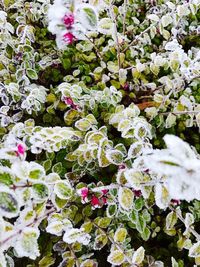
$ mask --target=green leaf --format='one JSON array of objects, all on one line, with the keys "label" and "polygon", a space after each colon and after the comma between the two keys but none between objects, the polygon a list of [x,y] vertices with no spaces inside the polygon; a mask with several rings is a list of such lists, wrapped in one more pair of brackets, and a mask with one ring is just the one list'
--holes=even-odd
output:
[{"label": "green leaf", "polygon": [[200,257],[200,241],[199,241],[193,245],[189,250],[189,256],[192,257],[197,258],[195,257]]},{"label": "green leaf", "polygon": [[78,8],[77,13],[79,17],[79,20],[84,27],[89,30],[94,30],[97,26],[98,19],[97,14],[97,13],[94,7],[88,4],[83,4]]},{"label": "green leaf", "polygon": [[11,175],[9,173],[5,173],[3,172],[1,173],[0,174],[0,183],[4,184],[8,186],[12,184],[13,184],[13,180]]},{"label": "green leaf", "polygon": [[176,213],[177,212],[172,211],[167,215],[166,220],[166,229],[168,230],[173,229],[175,224],[177,223],[177,218],[178,220]]},{"label": "green leaf", "polygon": [[127,234],[127,230],[124,228],[118,228],[116,232],[115,233],[114,237],[114,241],[118,243],[123,243],[125,241]]},{"label": "green leaf", "polygon": [[19,211],[19,205],[16,197],[12,190],[9,190],[9,189],[5,187],[1,187],[0,190],[0,209],[1,215],[7,217],[7,218],[11,218],[16,217]]},{"label": "green leaf", "polygon": [[75,123],[75,127],[79,129],[81,131],[87,131],[91,128],[91,124],[90,121],[84,118],[79,120]]},{"label": "green leaf", "polygon": [[125,258],[124,254],[120,251],[119,250],[115,250],[111,252],[107,259],[107,261],[115,266],[119,266],[120,265],[124,262]]},{"label": "green leaf", "polygon": [[123,209],[128,210],[132,209],[133,205],[134,195],[131,189],[122,187],[120,187],[118,193],[118,197],[119,203]]},{"label": "green leaf", "polygon": [[144,201],[142,197],[139,197],[141,198],[137,198],[134,202],[134,205],[135,209],[139,211],[140,210],[141,210],[144,204]]},{"label": "green leaf", "polygon": [[141,234],[142,239],[145,241],[146,241],[150,238],[151,232],[149,229],[149,228],[146,227],[142,233]]},{"label": "green leaf", "polygon": [[81,267],[97,267],[98,265],[98,263],[94,260],[90,259],[86,259],[88,260],[83,261],[80,266]]},{"label": "green leaf", "polygon": [[107,244],[108,240],[107,236],[104,234],[100,234],[96,236],[94,243],[94,249],[96,250],[100,250]]},{"label": "green leaf", "polygon": [[117,165],[118,165],[122,164],[124,155],[123,154],[121,151],[117,150],[108,150],[110,151],[106,151],[106,156],[110,163]]},{"label": "green leaf", "polygon": [[28,77],[33,80],[37,80],[38,78],[37,72],[35,70],[28,68],[26,71]]},{"label": "green leaf", "polygon": [[136,220],[136,228],[138,231],[139,232],[142,234],[146,226],[146,222],[141,215],[139,215]]},{"label": "green leaf", "polygon": [[141,264],[143,262],[144,258],[145,251],[143,247],[142,246],[136,250],[133,255],[132,262],[137,265]]},{"label": "green leaf", "polygon": [[55,186],[54,187],[54,192],[60,199],[67,200],[71,198],[73,194],[73,188],[71,186],[68,181],[62,181],[64,180],[56,182]]},{"label": "green leaf", "polygon": [[115,204],[109,204],[106,209],[106,213],[109,218],[111,218],[115,216],[117,212],[117,205]]},{"label": "green leaf", "polygon": [[47,186],[48,185],[46,185],[42,183],[36,183],[38,184],[34,184],[32,187],[34,199],[41,201],[43,201],[47,199],[49,195],[49,190]]},{"label": "green leaf", "polygon": [[49,256],[46,256],[42,258],[39,262],[39,267],[48,267],[54,264],[55,263],[55,259],[53,257]]},{"label": "green leaf", "polygon": [[17,253],[18,257],[29,257],[29,258],[34,260],[40,255],[38,246],[37,241],[37,240],[39,236],[39,230],[35,228],[29,227],[25,227],[27,228],[24,228],[19,239],[18,240],[15,244],[15,247],[14,247]]},{"label": "green leaf", "polygon": [[110,224],[112,220],[111,218],[105,217],[98,217],[94,220],[95,224],[96,224],[100,227],[103,228],[107,228]]}]

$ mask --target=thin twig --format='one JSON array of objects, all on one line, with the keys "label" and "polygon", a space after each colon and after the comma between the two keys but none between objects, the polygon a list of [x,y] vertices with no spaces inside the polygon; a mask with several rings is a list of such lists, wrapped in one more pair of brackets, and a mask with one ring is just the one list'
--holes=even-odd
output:
[{"label": "thin twig", "polygon": [[54,208],[52,209],[47,212],[46,213],[46,214],[37,218],[32,222],[26,225],[21,225],[23,226],[19,229],[18,230],[18,231],[4,239],[5,240],[0,241],[0,248],[4,245],[9,241],[14,238],[19,234],[21,234],[21,233],[25,227],[29,227],[36,223],[41,221],[45,219],[47,217],[52,213],[56,211],[56,209]]},{"label": "thin twig", "polygon": [[69,247],[71,253],[75,260],[76,264],[77,267],[80,267],[80,262],[73,249],[71,245],[67,246]]},{"label": "thin twig", "polygon": [[142,32],[138,35],[137,35],[133,41],[122,51],[123,53],[133,45],[136,43],[137,43],[137,42],[142,35],[149,31],[152,27],[156,25],[156,23],[155,23],[153,24],[152,24]]},{"label": "thin twig", "polygon": [[[181,214],[175,209],[171,206],[169,207],[171,211],[175,212],[177,216],[180,220],[181,221],[185,224],[185,221]],[[196,237],[197,241],[200,241],[200,235],[190,226],[189,225],[188,230]]]},{"label": "thin twig", "polygon": [[85,36],[88,40],[89,41],[93,44],[95,50],[97,55],[98,55],[102,62],[103,60],[103,58],[98,48],[95,44],[93,40],[91,40],[85,33]]},{"label": "thin twig", "polygon": [[118,65],[119,71],[121,67],[120,56],[120,48],[118,36],[117,27],[117,23],[116,18],[114,14],[113,7],[114,6],[110,5],[110,15],[112,20],[114,24],[114,32],[116,40],[117,48],[117,53]]},{"label": "thin twig", "polygon": [[127,0],[124,0],[124,8],[123,21],[123,35],[125,35],[126,26],[126,22],[127,8]]},{"label": "thin twig", "polygon": [[200,111],[172,111],[168,112],[163,112],[158,114],[165,115],[173,114],[176,115],[183,115],[192,114],[196,114],[200,113]]},{"label": "thin twig", "polygon": [[123,253],[123,254],[125,258],[128,262],[129,264],[130,262],[131,266],[133,266],[135,265],[132,265],[132,261],[131,258],[128,257],[125,252],[123,248],[121,248],[121,246],[117,243],[116,243],[112,237],[103,229],[99,226],[93,222],[93,225],[105,234],[113,245],[115,245],[120,252]]}]

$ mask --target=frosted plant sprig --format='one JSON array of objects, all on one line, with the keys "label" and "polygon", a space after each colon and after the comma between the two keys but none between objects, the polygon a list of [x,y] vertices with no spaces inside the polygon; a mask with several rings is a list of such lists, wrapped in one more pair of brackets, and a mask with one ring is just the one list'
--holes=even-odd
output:
[{"label": "frosted plant sprig", "polygon": [[70,4],[70,2],[59,0],[55,0],[53,5],[51,5],[48,12],[49,24],[48,29],[54,34],[56,34],[56,42],[59,49],[66,49],[66,46],[72,43],[77,40],[86,40],[85,34],[96,30],[97,25],[98,21],[98,15],[97,11],[95,7],[89,4],[84,3],[80,4],[74,3],[74,5]]}]

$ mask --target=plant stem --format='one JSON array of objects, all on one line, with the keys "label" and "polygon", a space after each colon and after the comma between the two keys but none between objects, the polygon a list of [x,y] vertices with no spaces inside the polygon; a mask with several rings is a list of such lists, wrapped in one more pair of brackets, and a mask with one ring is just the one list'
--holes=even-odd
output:
[{"label": "plant stem", "polygon": [[152,24],[148,27],[142,32],[138,35],[137,35],[133,41],[122,51],[123,53],[133,45],[136,43],[137,43],[137,42],[142,35],[149,31],[152,27],[156,25],[156,23]]},{"label": "plant stem", "polygon": [[25,227],[29,227],[33,225],[34,223],[34,225],[39,222],[40,222],[46,218],[52,213],[56,211],[55,207],[54,209],[53,207],[52,209],[47,211],[46,214],[37,218],[32,222],[27,224],[28,225],[22,225],[21,228],[18,229],[17,232],[16,232],[13,234],[4,239],[5,240],[0,241],[0,248],[4,245],[9,241],[14,238],[20,234],[21,234],[21,233]]},{"label": "plant stem", "polygon": [[110,5],[110,15],[112,20],[114,24],[114,32],[116,40],[117,48],[117,53],[118,65],[119,71],[121,67],[120,56],[120,49],[118,36],[117,27],[117,23],[116,18],[114,14],[113,7],[114,6]]},{"label": "plant stem", "polygon": [[124,0],[124,10],[123,23],[123,35],[125,35],[126,23],[127,8],[127,0]]},{"label": "plant stem", "polygon": [[[184,223],[185,223],[185,221],[180,212],[175,209],[171,206],[169,207],[171,211],[175,212],[177,216],[180,220],[181,221]],[[189,229],[189,231],[196,237],[197,241],[200,241],[200,236],[191,226],[187,228]]]},{"label": "plant stem", "polygon": [[166,115],[172,114],[177,115],[183,115],[187,114],[185,115],[190,114],[196,114],[200,113],[200,109],[199,111],[178,111],[164,112],[163,112],[159,114]]}]

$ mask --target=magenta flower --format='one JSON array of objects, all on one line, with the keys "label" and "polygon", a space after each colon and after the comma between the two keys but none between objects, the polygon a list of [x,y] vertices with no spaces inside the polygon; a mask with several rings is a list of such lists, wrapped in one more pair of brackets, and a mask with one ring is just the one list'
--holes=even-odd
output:
[{"label": "magenta flower", "polygon": [[76,39],[74,35],[70,32],[68,32],[63,35],[63,40],[68,44],[72,44]]},{"label": "magenta flower", "polygon": [[64,97],[64,100],[65,104],[71,106],[71,108],[75,109],[76,111],[78,109],[78,105],[76,105],[73,101],[71,97]]},{"label": "magenta flower", "polygon": [[107,199],[104,197],[102,197],[102,201],[104,205],[107,204]]},{"label": "magenta flower", "polygon": [[89,190],[87,187],[85,187],[81,189],[81,196],[84,202],[86,200],[88,196]]},{"label": "magenta flower", "polygon": [[141,190],[133,190],[135,197],[139,197],[143,195],[142,194]]},{"label": "magenta flower", "polygon": [[26,149],[24,148],[26,147],[21,144],[17,144],[17,151],[16,152],[17,156],[23,156],[25,152]]},{"label": "magenta flower", "polygon": [[63,21],[67,29],[71,28],[74,23],[74,17],[73,13],[68,13],[67,15],[66,13],[63,19]]},{"label": "magenta flower", "polygon": [[99,200],[96,196],[92,196],[91,203],[92,206],[94,207],[98,207],[100,205],[100,201]]},{"label": "magenta flower", "polygon": [[180,205],[181,201],[180,203],[180,200],[176,199],[172,199],[171,202],[173,205]]},{"label": "magenta flower", "polygon": [[104,190],[101,190],[103,194],[104,195],[105,195],[109,192],[108,191],[107,189],[102,189]]},{"label": "magenta flower", "polygon": [[119,170],[125,169],[126,167],[127,166],[123,163],[118,166]]}]

